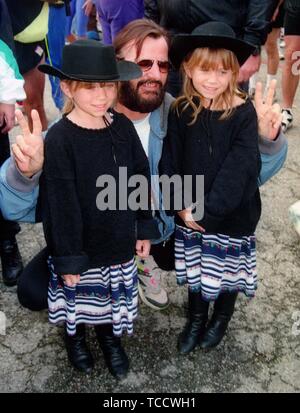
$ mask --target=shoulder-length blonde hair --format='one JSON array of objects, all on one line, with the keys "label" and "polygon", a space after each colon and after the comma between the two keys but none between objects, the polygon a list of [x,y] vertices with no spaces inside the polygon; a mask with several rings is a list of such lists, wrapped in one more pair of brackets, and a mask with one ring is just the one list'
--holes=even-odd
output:
[{"label": "shoulder-length blonde hair", "polygon": [[181,70],[183,75],[183,94],[174,102],[174,106],[176,109],[178,114],[190,107],[193,109],[192,120],[190,124],[194,124],[203,108],[203,96],[196,90],[190,77],[186,74],[186,70],[191,71],[196,67],[199,67],[204,70],[218,70],[221,63],[223,70],[231,70],[232,76],[227,88],[222,94],[215,99],[214,104],[216,109],[224,110],[224,113],[221,115],[220,120],[228,118],[234,110],[233,105],[234,97],[238,96],[245,99],[246,94],[238,89],[237,80],[240,66],[234,53],[225,49],[198,48],[185,58],[181,66]]}]

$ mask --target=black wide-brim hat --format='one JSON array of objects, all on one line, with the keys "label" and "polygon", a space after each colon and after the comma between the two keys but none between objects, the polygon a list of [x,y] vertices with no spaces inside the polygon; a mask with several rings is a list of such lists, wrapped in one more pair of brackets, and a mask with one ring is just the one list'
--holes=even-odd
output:
[{"label": "black wide-brim hat", "polygon": [[197,48],[227,49],[233,52],[236,56],[241,67],[257,47],[238,38],[232,28],[227,24],[220,22],[209,22],[196,27],[191,34],[181,34],[174,37],[170,51],[170,59],[173,65],[178,69],[184,59],[189,53]]},{"label": "black wide-brim hat", "polygon": [[137,64],[125,60],[117,61],[113,46],[104,45],[99,41],[88,39],[84,40],[78,40],[64,47],[63,52],[61,70],[55,67],[47,64],[43,64],[38,67],[40,71],[49,75],[57,77],[62,80],[71,80],[87,82],[99,82],[126,81],[138,78],[142,76],[142,72],[140,68]]}]

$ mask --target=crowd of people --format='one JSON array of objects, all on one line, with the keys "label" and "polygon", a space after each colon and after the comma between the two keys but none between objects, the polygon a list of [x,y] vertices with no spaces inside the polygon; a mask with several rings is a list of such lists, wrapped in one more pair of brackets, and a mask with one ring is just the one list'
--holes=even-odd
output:
[{"label": "crowd of people", "polygon": [[[171,303],[168,293],[161,283],[161,271],[175,271],[178,285],[188,285],[188,320],[178,339],[178,353],[188,354],[198,346],[206,349],[216,347],[225,335],[239,292],[253,298],[257,285],[255,230],[261,214],[259,187],[278,172],[286,158],[287,142],[283,133],[293,124],[292,108],[300,75],[293,70],[295,51],[299,50],[300,33],[296,21],[300,16],[300,2],[296,0],[276,1],[220,1],[217,5],[205,0],[156,0],[148,1],[86,0],[48,0],[0,0],[0,148],[1,164],[0,185],[2,278],[7,286],[17,285],[20,304],[34,311],[48,309],[50,323],[64,325],[64,339],[69,360],[74,367],[86,373],[92,372],[94,361],[86,339],[85,325],[93,325],[109,371],[118,379],[126,377],[129,367],[129,361],[121,342],[122,333],[133,334],[139,298],[152,309],[163,310]],[[283,74],[283,110],[275,100],[277,62],[268,66],[268,84],[264,93],[262,83],[257,83],[254,104],[248,95],[249,79],[260,69],[261,49],[267,40],[269,55],[279,31],[274,24],[280,7],[285,33],[286,50]],[[100,178],[107,175],[113,178],[116,186],[115,201],[119,206],[119,188],[125,182],[118,171],[126,169],[126,179],[142,177],[145,184],[142,195],[147,201],[143,208],[101,208],[98,203],[99,193],[105,186]],[[43,222],[46,245],[24,268],[15,237],[19,229],[18,222]],[[43,99],[45,75],[50,77],[53,99],[62,116],[48,129]],[[165,193],[160,181],[161,176],[170,177],[179,176],[183,184]],[[15,113],[22,132],[9,150],[8,132],[13,128]],[[93,36],[88,33],[89,16],[94,8],[98,17]],[[204,177],[203,194],[199,195],[199,176]],[[204,216],[196,218],[195,211],[201,203]],[[23,113],[15,108],[16,101],[23,102]],[[186,175],[192,178],[191,186],[184,183]],[[207,318],[210,303],[213,307],[212,318]],[[127,194],[128,203],[134,191],[132,187]],[[188,194],[190,202],[186,203],[182,194]],[[43,132],[47,131],[44,144]]]}]

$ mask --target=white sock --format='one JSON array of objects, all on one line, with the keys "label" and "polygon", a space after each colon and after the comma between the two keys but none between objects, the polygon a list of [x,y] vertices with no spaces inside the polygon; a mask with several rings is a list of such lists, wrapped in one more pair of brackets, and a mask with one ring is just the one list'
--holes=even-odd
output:
[{"label": "white sock", "polygon": [[266,90],[267,90],[270,85],[271,81],[274,79],[276,79],[276,75],[267,74],[267,78],[265,91]]},{"label": "white sock", "polygon": [[255,89],[257,80],[257,73],[255,73],[250,77],[249,82],[249,90],[254,89]]}]

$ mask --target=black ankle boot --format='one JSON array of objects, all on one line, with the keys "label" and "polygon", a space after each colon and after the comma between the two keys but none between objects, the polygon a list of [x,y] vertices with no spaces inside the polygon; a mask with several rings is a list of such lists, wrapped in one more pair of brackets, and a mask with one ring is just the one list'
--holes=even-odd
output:
[{"label": "black ankle boot", "polygon": [[106,364],[111,374],[116,378],[120,380],[126,377],[129,367],[129,361],[127,356],[121,344],[121,338],[114,336],[112,326],[111,324],[101,325],[95,326],[96,335],[101,349],[103,353]]},{"label": "black ankle boot", "polygon": [[208,316],[208,311],[209,303],[203,300],[200,292],[191,292],[189,289],[188,296],[188,302],[189,310],[188,321],[179,337],[178,342],[178,349],[181,354],[187,354],[193,350],[198,344],[204,332]]},{"label": "black ankle boot", "polygon": [[0,251],[2,266],[2,274],[3,280],[5,285],[9,286],[13,286],[17,284],[17,280],[23,269],[22,259],[19,251],[16,239],[12,238],[13,239],[5,240],[0,242]]},{"label": "black ankle boot", "polygon": [[213,315],[211,320],[208,325],[203,337],[200,342],[200,347],[203,349],[207,349],[212,348],[218,345],[221,341],[224,336],[228,326],[228,324],[234,312],[234,308],[238,293],[222,293],[215,302]]},{"label": "black ankle boot", "polygon": [[68,335],[65,329],[65,343],[68,356],[69,360],[74,367],[78,370],[87,374],[91,373],[94,366],[93,358],[91,353],[87,346],[85,338],[85,324],[79,324],[76,328],[76,334],[73,336]]}]

